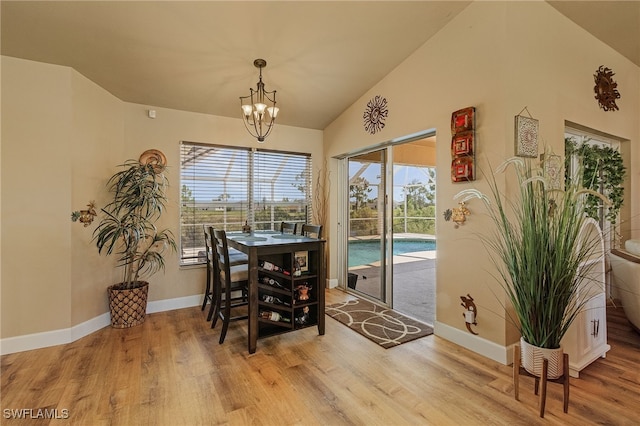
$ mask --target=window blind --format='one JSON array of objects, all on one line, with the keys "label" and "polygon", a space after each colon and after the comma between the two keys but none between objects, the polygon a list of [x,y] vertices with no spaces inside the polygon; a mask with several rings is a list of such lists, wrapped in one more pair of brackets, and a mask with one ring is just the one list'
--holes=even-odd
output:
[{"label": "window blind", "polygon": [[255,230],[279,230],[281,221],[305,223],[312,218],[311,171],[311,156],[306,154],[202,144],[182,141],[180,182],[181,188],[180,225],[181,239],[181,264],[204,262],[204,226],[212,226],[229,231],[239,231],[246,222]]}]

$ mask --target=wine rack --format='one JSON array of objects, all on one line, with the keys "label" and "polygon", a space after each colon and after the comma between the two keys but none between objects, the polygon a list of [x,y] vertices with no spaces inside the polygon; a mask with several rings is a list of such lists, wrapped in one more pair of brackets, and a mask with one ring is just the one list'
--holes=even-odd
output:
[{"label": "wine rack", "polygon": [[318,252],[308,250],[305,267],[305,271],[296,276],[296,252],[291,252],[261,256],[258,261],[258,338],[260,338],[318,325],[319,315],[324,315],[319,308],[319,298],[324,296],[324,287],[320,281],[318,271],[323,266]]},{"label": "wine rack", "polygon": [[291,236],[283,237],[284,234],[262,233],[251,239],[247,239],[245,235],[227,235],[229,246],[248,254],[249,284],[248,352],[255,353],[258,339],[270,336],[316,326],[320,336],[325,334],[325,271],[324,252],[325,240],[301,236]]}]

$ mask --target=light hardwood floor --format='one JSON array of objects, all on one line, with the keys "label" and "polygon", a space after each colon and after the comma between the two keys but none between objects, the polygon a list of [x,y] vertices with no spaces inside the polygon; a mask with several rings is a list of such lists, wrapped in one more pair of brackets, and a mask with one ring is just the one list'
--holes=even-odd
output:
[{"label": "light hardwood floor", "polygon": [[[430,336],[386,350],[330,318],[326,319],[326,335],[318,336],[316,327],[258,341],[258,351],[251,356],[247,353],[245,324],[232,324],[224,344],[218,345],[219,328],[212,331],[199,307],[149,315],[144,325],[126,330],[105,328],[71,344],[2,356],[1,391],[2,424],[147,425],[198,425],[202,424],[263,425],[523,425],[540,424],[563,425],[605,424],[612,425],[638,425],[640,417],[640,336],[631,329],[620,309],[609,309],[609,340],[612,348],[607,357],[586,368],[579,379],[572,379],[569,412],[562,412],[562,385],[549,383],[545,419],[539,419],[532,378],[520,377],[520,402],[514,400],[511,367],[501,365],[436,336]],[[33,421],[6,419],[8,409],[57,409],[59,415],[68,409],[68,419]],[[335,303],[350,296],[334,288],[327,292],[327,303]]]}]

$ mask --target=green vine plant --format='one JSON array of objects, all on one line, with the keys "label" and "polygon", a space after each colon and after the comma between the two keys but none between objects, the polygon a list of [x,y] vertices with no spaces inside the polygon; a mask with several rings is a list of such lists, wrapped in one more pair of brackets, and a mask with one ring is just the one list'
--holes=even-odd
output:
[{"label": "green vine plant", "polygon": [[[623,203],[624,193],[623,181],[626,172],[621,154],[616,150],[608,146],[593,146],[585,143],[579,146],[574,138],[569,137],[565,139],[565,170],[570,170],[571,158],[576,155],[581,166],[577,169],[582,170],[582,176],[572,177],[568,172],[565,176],[565,184],[570,184],[572,179],[582,179],[581,183],[584,187],[601,193],[607,197],[611,203],[604,216],[614,228],[617,222],[620,209]],[[596,220],[600,220],[601,199],[590,194],[585,201],[585,213]]]}]

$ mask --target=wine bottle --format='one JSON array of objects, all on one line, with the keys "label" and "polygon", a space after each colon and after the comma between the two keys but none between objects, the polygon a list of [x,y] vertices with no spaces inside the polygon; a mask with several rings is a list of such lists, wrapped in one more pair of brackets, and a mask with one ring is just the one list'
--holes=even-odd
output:
[{"label": "wine bottle", "polygon": [[264,276],[260,279],[263,283],[277,288],[286,289],[284,286],[277,281],[273,279],[266,276]]},{"label": "wine bottle", "polygon": [[277,297],[272,295],[264,294],[262,300],[268,303],[277,304],[288,306],[290,306],[290,303],[288,303]]},{"label": "wine bottle", "polygon": [[260,317],[264,319],[266,319],[277,322],[286,322],[290,323],[291,322],[290,318],[285,317],[280,314],[280,313],[273,311],[261,311],[260,313]]},{"label": "wine bottle", "polygon": [[272,263],[267,261],[260,260],[259,262],[259,266],[264,269],[269,271],[273,271],[281,273],[285,275],[290,275],[290,272],[284,269],[283,268]]}]

